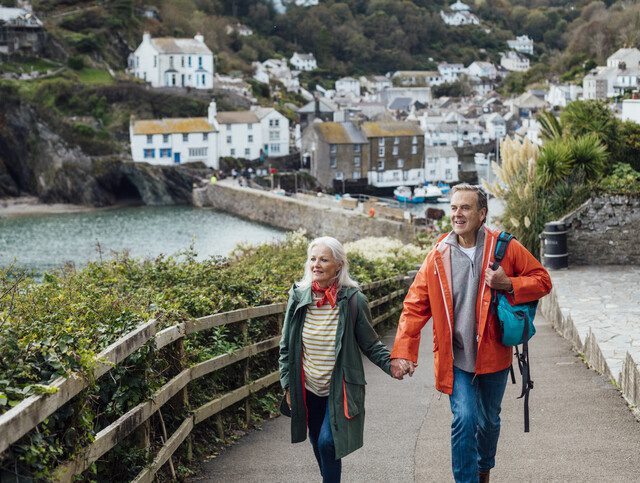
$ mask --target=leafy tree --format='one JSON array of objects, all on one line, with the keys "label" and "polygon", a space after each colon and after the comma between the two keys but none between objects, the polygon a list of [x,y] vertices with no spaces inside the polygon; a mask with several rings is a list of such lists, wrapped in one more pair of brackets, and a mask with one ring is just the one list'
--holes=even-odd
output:
[{"label": "leafy tree", "polygon": [[613,114],[605,103],[601,101],[591,100],[575,101],[569,104],[561,114],[560,121],[567,135],[571,137],[576,138],[594,133],[610,151],[614,151],[618,142],[618,132],[616,119]]}]

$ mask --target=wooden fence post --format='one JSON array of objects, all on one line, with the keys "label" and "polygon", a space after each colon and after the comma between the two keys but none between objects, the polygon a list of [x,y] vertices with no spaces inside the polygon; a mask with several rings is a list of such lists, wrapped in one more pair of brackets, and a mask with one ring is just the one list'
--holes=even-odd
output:
[{"label": "wooden fence post", "polygon": [[[250,344],[249,343],[248,324],[251,319],[246,320],[241,323],[242,340],[243,348]],[[251,420],[251,408],[250,397],[247,397],[244,402],[245,410],[245,427],[249,428]],[[247,357],[244,362],[244,366],[243,385],[249,384],[250,376],[250,357]]]}]

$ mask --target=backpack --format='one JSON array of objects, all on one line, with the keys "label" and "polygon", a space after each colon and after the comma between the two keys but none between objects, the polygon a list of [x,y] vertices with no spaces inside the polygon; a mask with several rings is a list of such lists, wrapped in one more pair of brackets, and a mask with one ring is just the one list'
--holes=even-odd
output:
[{"label": "backpack", "polygon": [[[507,295],[492,288],[492,309],[498,319],[501,336],[501,344],[515,347],[515,354],[522,380],[522,392],[518,398],[524,398],[524,432],[529,432],[529,392],[535,386],[530,374],[528,341],[536,332],[533,322],[537,306],[537,301],[514,305],[510,305]],[[499,235],[494,254],[494,262],[491,270],[497,270],[505,255],[509,242],[515,237],[511,234],[503,231]],[[510,371],[512,383],[515,384],[515,377],[512,365]],[[522,344],[522,354],[517,345]]]}]

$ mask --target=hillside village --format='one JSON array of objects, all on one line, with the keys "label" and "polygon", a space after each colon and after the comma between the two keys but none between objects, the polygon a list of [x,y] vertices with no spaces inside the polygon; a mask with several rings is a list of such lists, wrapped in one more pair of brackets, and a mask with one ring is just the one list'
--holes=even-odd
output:
[{"label": "hillside village", "polygon": [[[498,145],[506,136],[528,139],[540,145],[540,125],[535,116],[545,110],[557,111],[578,99],[617,100],[611,106],[622,118],[639,121],[635,100],[617,101],[639,87],[640,49],[622,48],[608,56],[605,66],[594,68],[580,84],[550,82],[513,97],[497,93],[508,74],[527,72],[535,58],[536,45],[525,33],[508,40],[497,64],[480,55],[467,65],[447,59],[433,59],[434,70],[400,70],[374,75],[349,75],[333,79],[318,61],[315,52],[295,52],[290,56],[252,62],[250,75],[219,72],[216,53],[207,44],[201,32],[191,37],[155,37],[145,31],[136,47],[131,49],[123,74],[108,71],[119,80],[134,80],[158,91],[183,94],[208,101],[208,111],[205,117],[173,118],[130,118],[127,150],[131,161],[156,165],[178,165],[198,161],[219,172],[229,165],[221,159],[255,163],[264,168],[272,164],[285,167],[277,158],[297,159],[285,165],[310,172],[324,188],[362,190],[437,182],[453,183],[473,179],[473,173],[461,173],[462,161],[474,160],[482,165],[499,158]],[[16,7],[0,7],[0,53],[4,62],[27,55],[40,56],[46,49],[47,28],[27,1]],[[485,28],[470,6],[458,0],[439,12],[443,23],[450,29]],[[27,72],[2,71],[3,78],[27,82],[56,75],[55,64],[50,69]],[[226,93],[242,99],[248,109],[219,111],[216,97]],[[227,25],[226,34],[250,38],[255,32],[239,22]],[[137,13],[141,18],[157,20],[159,10],[149,7]],[[301,3],[308,9],[314,2]]]}]

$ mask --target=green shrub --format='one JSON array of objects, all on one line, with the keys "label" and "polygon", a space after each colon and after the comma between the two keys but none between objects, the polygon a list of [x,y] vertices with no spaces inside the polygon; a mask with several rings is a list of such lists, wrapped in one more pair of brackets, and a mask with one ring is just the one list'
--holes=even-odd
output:
[{"label": "green shrub", "polygon": [[640,173],[632,168],[629,164],[623,163],[619,163],[614,166],[612,173],[601,181],[598,188],[610,194],[635,195],[640,195]]},{"label": "green shrub", "polygon": [[72,69],[78,71],[82,70],[84,68],[85,64],[83,57],[79,56],[70,56],[67,62],[67,65]]}]

